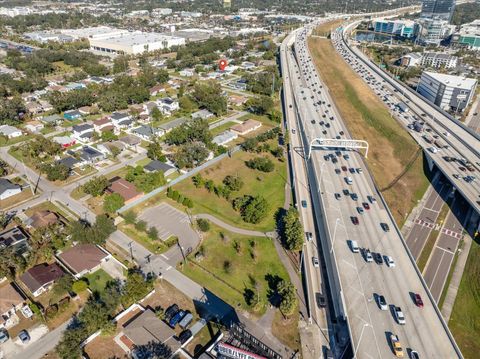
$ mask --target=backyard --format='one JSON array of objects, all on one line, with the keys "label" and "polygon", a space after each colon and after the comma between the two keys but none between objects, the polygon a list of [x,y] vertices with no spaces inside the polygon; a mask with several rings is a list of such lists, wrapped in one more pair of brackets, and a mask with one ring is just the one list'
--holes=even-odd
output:
[{"label": "backyard", "polygon": [[383,103],[368,86],[343,60],[333,47],[329,39],[310,37],[309,46],[316,65],[332,96],[335,103],[353,138],[365,140],[369,143],[370,150],[367,162],[378,186],[381,190],[398,224],[402,224],[407,216],[428,187],[429,182],[424,171],[423,157],[418,154],[418,145],[391,115]]},{"label": "backyard", "polygon": [[96,292],[100,294],[102,294],[104,290],[107,283],[108,282],[113,280],[113,278],[102,269],[98,269],[98,270],[85,276],[85,277],[88,281],[88,286],[91,291],[95,293]]}]

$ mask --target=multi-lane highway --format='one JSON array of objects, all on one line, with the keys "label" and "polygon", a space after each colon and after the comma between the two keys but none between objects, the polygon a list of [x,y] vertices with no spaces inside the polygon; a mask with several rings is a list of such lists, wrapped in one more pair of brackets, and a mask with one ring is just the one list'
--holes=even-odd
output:
[{"label": "multi-lane highway", "polygon": [[[480,179],[477,175],[480,171],[480,137],[473,131],[425,100],[419,95],[381,69],[356,47],[348,37],[354,27],[358,25],[360,21],[357,21],[337,29],[332,34],[332,41],[337,51],[345,60],[368,84],[390,109],[395,118],[409,131],[411,135],[424,150],[431,165],[435,164],[476,211],[480,214]],[[408,112],[403,112],[398,108],[400,103],[407,108]],[[414,123],[423,124],[423,127],[414,128]]]},{"label": "multi-lane highway", "polygon": [[[299,209],[303,218],[313,211],[313,216],[318,232],[313,241],[313,248],[318,248],[318,256],[323,253],[332,297],[331,309],[334,316],[348,320],[353,356],[360,358],[388,358],[394,355],[389,340],[390,333],[398,335],[406,357],[413,349],[426,358],[457,358],[461,355],[429,293],[427,288],[381,196],[377,191],[360,153],[339,148],[333,149],[316,149],[308,156],[309,143],[316,138],[349,139],[348,131],[312,63],[306,42],[310,26],[299,30],[285,39],[281,48],[282,75],[287,89],[284,93],[287,119],[291,142],[302,143],[303,162],[308,176],[300,180],[296,172],[295,184],[298,194]],[[393,306],[400,307],[405,315],[406,324],[399,324],[392,311]],[[413,300],[413,294],[420,294],[424,302],[423,308],[417,307]],[[376,301],[380,295],[385,297],[388,310],[382,310]],[[307,250],[304,263],[313,262],[317,254]],[[353,251],[351,241],[355,241],[360,248],[359,252]],[[314,265],[307,270],[313,272],[320,270]],[[341,355],[340,349],[333,347],[337,356]],[[314,295],[314,290],[307,288],[310,296]],[[389,266],[385,260],[393,260]],[[295,120],[288,119],[295,114]],[[295,172],[301,166],[295,165]],[[370,254],[376,259],[371,261]]]}]

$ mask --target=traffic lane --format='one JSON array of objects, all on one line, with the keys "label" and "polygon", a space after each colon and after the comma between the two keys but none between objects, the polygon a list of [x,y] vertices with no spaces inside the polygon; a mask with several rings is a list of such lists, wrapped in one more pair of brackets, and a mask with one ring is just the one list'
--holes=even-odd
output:
[{"label": "traffic lane", "polygon": [[431,293],[437,303],[439,300],[442,293],[445,282],[447,277],[454,257],[454,253],[439,247],[436,247],[433,252],[430,260],[429,265],[424,272],[424,276]]},{"label": "traffic lane", "polygon": [[408,236],[406,240],[408,246],[410,251],[415,259],[417,260],[421,253],[424,247],[425,243],[429,236],[431,232],[430,228],[419,224],[415,224]]}]

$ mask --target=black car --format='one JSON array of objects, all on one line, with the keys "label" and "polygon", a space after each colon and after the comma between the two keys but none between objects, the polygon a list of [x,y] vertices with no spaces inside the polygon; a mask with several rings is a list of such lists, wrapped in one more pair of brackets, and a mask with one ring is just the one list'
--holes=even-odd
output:
[{"label": "black car", "polygon": [[352,200],[357,201],[358,199],[358,195],[355,193],[351,193],[351,196]]},{"label": "black car", "polygon": [[330,128],[330,124],[328,123],[327,123],[324,125],[328,128]]},{"label": "black car", "polygon": [[343,189],[343,192],[345,196],[348,196],[350,194],[348,189]]},{"label": "black car", "polygon": [[376,252],[373,252],[372,254],[375,262],[380,265],[383,264],[383,258],[381,254]]},{"label": "black car", "polygon": [[388,224],[383,222],[381,222],[380,225],[384,232],[389,232],[390,229],[389,228]]},{"label": "black car", "polygon": [[180,310],[178,306],[179,305],[174,304],[167,308],[167,309],[165,312],[165,319],[168,323],[169,322],[171,318],[177,314]]},{"label": "black car", "polygon": [[335,171],[336,174],[340,174],[341,172],[342,171],[338,168],[336,168]]},{"label": "black car", "polygon": [[184,344],[188,339],[192,337],[192,332],[188,329],[181,332],[178,337],[178,341],[182,344]]},{"label": "black car", "polygon": [[326,300],[325,296],[318,292],[315,294],[317,305],[319,308],[323,308],[326,307]]},{"label": "black car", "polygon": [[338,161],[339,160],[335,157],[332,158],[332,163],[337,163]]}]

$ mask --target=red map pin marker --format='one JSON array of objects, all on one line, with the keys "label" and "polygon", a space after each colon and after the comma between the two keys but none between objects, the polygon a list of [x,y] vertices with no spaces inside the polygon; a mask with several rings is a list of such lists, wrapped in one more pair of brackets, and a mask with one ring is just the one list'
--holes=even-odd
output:
[{"label": "red map pin marker", "polygon": [[219,61],[219,69],[222,71],[224,71],[226,67],[228,64],[228,62],[224,59],[223,59]]}]

